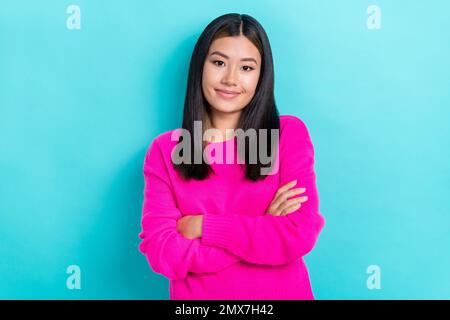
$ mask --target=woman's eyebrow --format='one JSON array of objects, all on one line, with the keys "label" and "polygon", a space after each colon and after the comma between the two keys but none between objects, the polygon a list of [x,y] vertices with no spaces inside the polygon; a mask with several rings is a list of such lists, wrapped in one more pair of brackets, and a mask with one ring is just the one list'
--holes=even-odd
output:
[{"label": "woman's eyebrow", "polygon": [[[219,51],[215,51],[211,53],[210,56],[215,54],[218,55],[219,55],[227,59],[229,59],[229,57],[223,53]],[[256,65],[257,63],[257,61],[253,58],[249,57],[251,58],[244,58],[240,60],[243,61],[251,61],[255,62]]]}]

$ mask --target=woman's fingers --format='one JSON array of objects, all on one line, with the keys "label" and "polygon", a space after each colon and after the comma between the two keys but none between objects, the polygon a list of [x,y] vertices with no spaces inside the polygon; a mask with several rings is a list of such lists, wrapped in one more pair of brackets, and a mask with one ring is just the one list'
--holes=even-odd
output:
[{"label": "woman's fingers", "polygon": [[301,204],[307,201],[308,197],[306,196],[301,196],[303,197],[299,197],[288,200],[283,203],[280,207],[281,214],[279,215],[286,215],[291,213],[297,210],[301,207]]},{"label": "woman's fingers", "polygon": [[269,206],[267,213],[275,216],[284,215],[293,212],[299,208],[296,208],[297,204],[306,201],[307,197],[303,197],[299,198],[289,199],[290,198],[305,192],[307,188],[301,188],[289,189],[297,185],[297,180],[293,180],[280,187],[277,191],[274,198]]},{"label": "woman's fingers", "polygon": [[279,206],[279,210],[282,211],[287,208],[293,205],[295,205],[299,203],[303,203],[303,202],[307,201],[308,196],[301,196],[303,197],[298,197],[290,199],[285,201]]},{"label": "woman's fingers", "polygon": [[296,185],[297,181],[298,180],[292,180],[284,185],[278,189],[275,195],[275,198],[277,198],[279,194],[284,193],[282,192],[286,191],[292,187]]},{"label": "woman's fingers", "polygon": [[293,189],[285,191],[278,196],[274,201],[273,204],[275,207],[275,208],[279,207],[282,203],[288,200],[288,198],[292,197],[305,192],[306,190],[306,188],[297,188]]},{"label": "woman's fingers", "polygon": [[296,211],[296,210],[300,209],[301,205],[301,203],[297,203],[299,204],[295,204],[283,210],[281,214],[279,215],[281,216],[285,216],[291,213]]},{"label": "woman's fingers", "polygon": [[[302,202],[303,203],[307,201],[308,200],[308,196],[303,196],[301,197],[297,197],[286,200],[279,205],[278,207],[273,206],[272,205],[267,213],[271,214],[275,216],[284,215],[291,213],[300,208]],[[297,204],[300,204],[300,206],[297,207]]]}]

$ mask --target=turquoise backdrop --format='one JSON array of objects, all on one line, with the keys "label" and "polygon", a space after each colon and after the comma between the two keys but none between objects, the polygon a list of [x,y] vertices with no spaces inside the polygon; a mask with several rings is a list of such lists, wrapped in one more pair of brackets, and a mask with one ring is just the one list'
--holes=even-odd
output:
[{"label": "turquoise backdrop", "polygon": [[[232,12],[249,14],[259,20],[268,33],[274,56],[276,101],[281,114],[293,114],[303,119],[310,131],[316,151],[316,170],[321,212],[326,217],[326,225],[314,250],[306,258],[316,299],[450,299],[450,205],[450,25],[448,1],[328,0],[240,1],[156,1],[42,0],[38,1],[8,0],[0,3],[0,299],[165,299],[169,298],[168,279],[152,272],[145,258],[138,250],[143,186],[142,163],[149,144],[157,134],[180,126],[190,55],[198,37],[206,25],[217,16]],[[371,290],[367,285],[369,266],[377,266],[381,272],[381,287]],[[76,265],[81,272],[79,289],[68,288],[68,267]],[[72,29],[66,24],[71,15],[70,4],[80,8],[80,29]],[[366,10],[372,5],[379,7],[381,28],[371,29],[367,24],[373,14]]]}]

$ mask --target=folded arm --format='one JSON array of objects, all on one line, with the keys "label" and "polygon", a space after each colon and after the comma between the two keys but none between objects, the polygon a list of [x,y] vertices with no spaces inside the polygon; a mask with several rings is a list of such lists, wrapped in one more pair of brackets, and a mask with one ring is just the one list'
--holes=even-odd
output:
[{"label": "folded arm", "polygon": [[278,216],[268,215],[256,216],[234,213],[220,215],[205,213],[203,218],[201,239],[203,244],[224,248],[248,262],[259,264],[278,265],[288,263],[309,253],[313,248],[324,225],[325,221],[319,210],[319,200],[314,169],[314,149],[307,129],[303,122],[297,118],[293,118],[286,126],[280,140],[280,184],[284,184],[297,178],[297,185],[306,188],[305,194],[308,198],[297,211],[284,216]]},{"label": "folded arm", "polygon": [[172,280],[185,278],[189,272],[196,273],[214,273],[242,259],[222,248],[204,245],[200,239],[189,240],[183,237],[177,230],[177,221],[182,215],[176,204],[161,151],[157,140],[154,139],[146,155],[143,170],[145,179],[144,198],[141,224],[142,230],[139,234],[140,242],[139,249],[146,257],[151,267],[155,272],[163,275]]}]

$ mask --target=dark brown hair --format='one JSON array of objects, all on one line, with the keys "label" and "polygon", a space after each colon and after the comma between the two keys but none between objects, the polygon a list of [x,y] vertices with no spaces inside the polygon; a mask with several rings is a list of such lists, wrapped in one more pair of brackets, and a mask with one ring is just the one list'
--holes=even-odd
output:
[{"label": "dark brown hair", "polygon": [[[205,144],[202,138],[194,136],[194,121],[201,121],[204,125],[211,112],[209,104],[203,95],[202,84],[203,68],[211,43],[218,38],[232,36],[246,36],[258,49],[262,59],[260,76],[255,93],[252,99],[242,111],[237,128],[241,128],[245,132],[252,127],[258,133],[260,129],[267,129],[267,157],[273,157],[273,153],[277,148],[278,141],[271,141],[271,130],[280,128],[279,114],[275,104],[274,91],[274,71],[271,47],[266,33],[261,25],[253,17],[243,14],[231,13],[220,16],[208,24],[198,39],[193,51],[190,62],[186,95],[184,105],[182,128],[188,130],[191,135],[191,159],[190,163],[173,164],[175,169],[186,179],[193,178],[199,180],[205,179],[211,171],[210,165],[204,162],[203,156],[201,163],[194,164],[194,152],[201,152],[202,156]],[[257,147],[257,163],[249,163],[249,141],[245,138],[245,178],[255,181],[259,179],[264,179],[266,175],[261,175],[261,168],[271,166],[260,162],[259,149],[260,137],[257,133],[256,147]],[[194,144],[194,139],[202,140]],[[194,147],[203,149],[197,151]],[[181,136],[178,142],[183,141]]]}]

